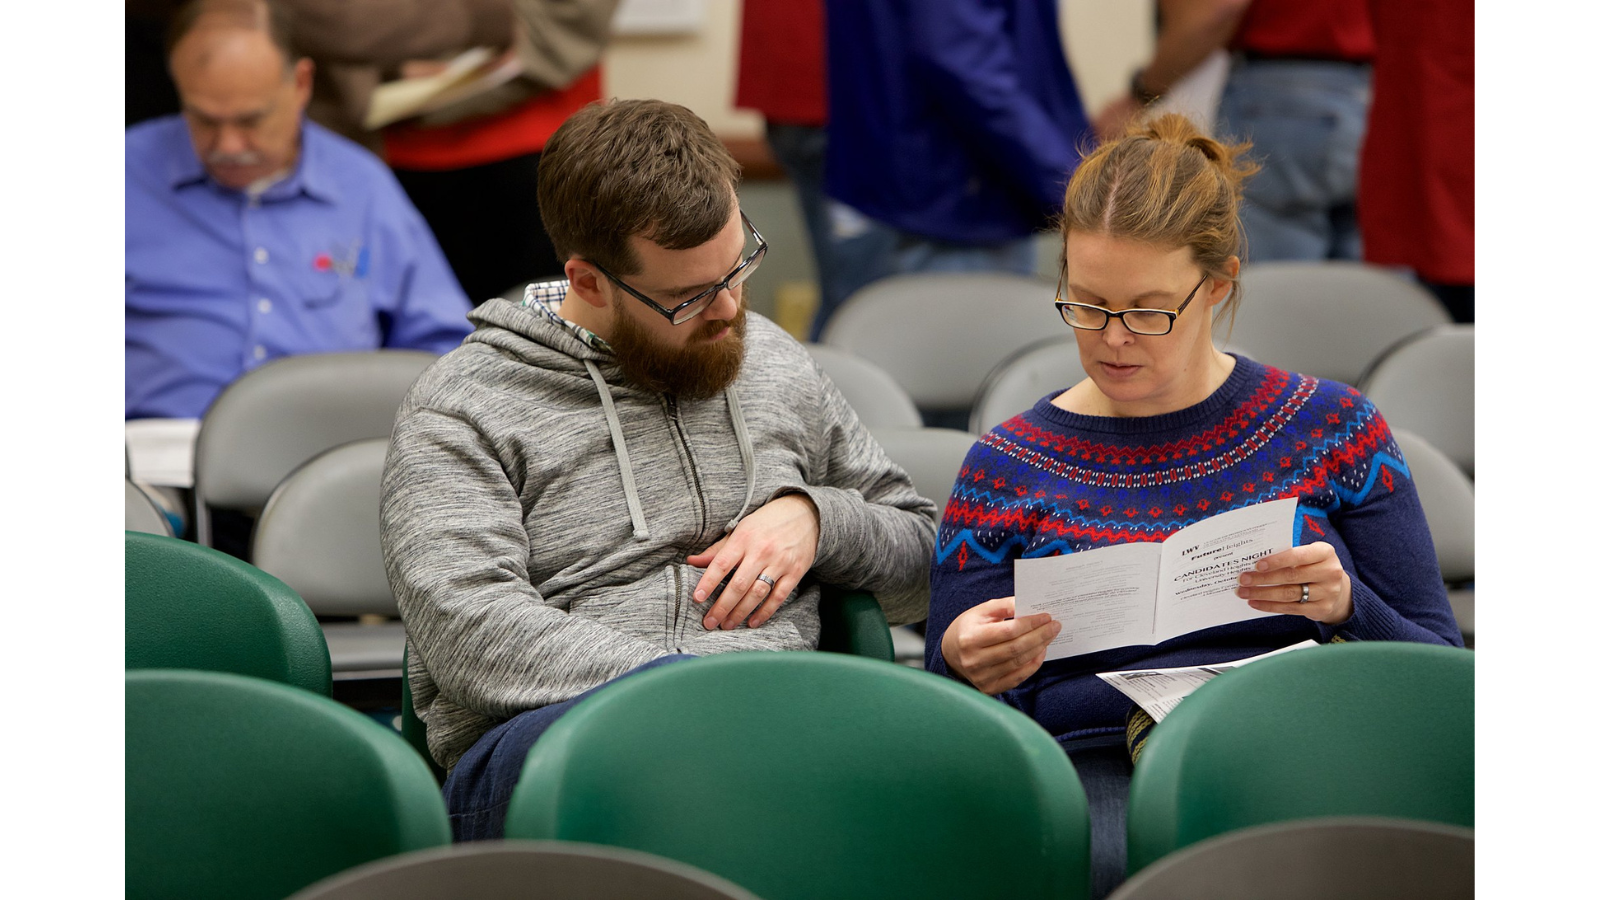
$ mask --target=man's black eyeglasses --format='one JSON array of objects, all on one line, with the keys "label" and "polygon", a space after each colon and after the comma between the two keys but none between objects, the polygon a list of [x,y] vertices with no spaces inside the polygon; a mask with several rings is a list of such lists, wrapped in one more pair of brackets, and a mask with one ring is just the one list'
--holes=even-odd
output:
[{"label": "man's black eyeglasses", "polygon": [[1189,304],[1201,286],[1209,280],[1209,276],[1204,276],[1176,310],[1142,309],[1137,308],[1114,312],[1098,306],[1061,300],[1061,284],[1058,280],[1057,298],[1054,302],[1064,322],[1076,329],[1095,331],[1106,329],[1111,318],[1119,318],[1127,330],[1135,334],[1155,336],[1171,333],[1175,320]]},{"label": "man's black eyeglasses", "polygon": [[674,325],[682,324],[703,312],[723,290],[732,290],[741,286],[758,267],[768,249],[768,245],[748,218],[741,212],[741,220],[758,246],[736,266],[723,280],[706,290],[673,307],[664,306],[629,285],[592,260],[585,260],[619,287],[665,317]]}]

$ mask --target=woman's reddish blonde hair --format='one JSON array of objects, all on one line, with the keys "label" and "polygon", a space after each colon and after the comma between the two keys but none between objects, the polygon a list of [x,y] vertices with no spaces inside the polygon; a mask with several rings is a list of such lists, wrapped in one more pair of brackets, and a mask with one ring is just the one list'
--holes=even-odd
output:
[{"label": "woman's reddish blonde hair", "polygon": [[1065,245],[1073,231],[1098,234],[1171,248],[1187,247],[1206,275],[1230,282],[1233,288],[1219,313],[1228,311],[1230,326],[1241,294],[1237,278],[1225,267],[1229,257],[1245,258],[1246,244],[1239,214],[1243,184],[1260,166],[1244,157],[1250,143],[1224,144],[1204,134],[1186,116],[1170,113],[1134,125],[1120,138],[1101,144],[1084,158],[1067,185],[1059,227],[1063,239],[1062,262],[1065,266]]}]

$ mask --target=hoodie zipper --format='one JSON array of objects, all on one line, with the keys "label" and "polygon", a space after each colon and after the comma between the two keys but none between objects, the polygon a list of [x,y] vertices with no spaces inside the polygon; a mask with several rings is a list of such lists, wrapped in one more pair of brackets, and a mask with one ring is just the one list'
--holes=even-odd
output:
[{"label": "hoodie zipper", "polygon": [[700,514],[698,533],[702,540],[705,538],[709,513],[702,483],[695,463],[693,454],[688,444],[678,405],[674,396],[666,394],[664,398],[669,416],[689,464],[690,475]]}]

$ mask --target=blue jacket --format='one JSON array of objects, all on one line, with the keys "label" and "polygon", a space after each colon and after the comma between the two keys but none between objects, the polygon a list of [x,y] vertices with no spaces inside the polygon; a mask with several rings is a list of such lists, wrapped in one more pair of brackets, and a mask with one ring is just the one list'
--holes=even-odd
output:
[{"label": "blue jacket", "polygon": [[1065,183],[1079,160],[1078,146],[1089,144],[1088,124],[1061,45],[1056,0],[829,0],[827,10],[830,106],[827,190],[832,197],[904,231],[958,243],[993,243],[1026,236],[1048,226],[1061,204]]}]

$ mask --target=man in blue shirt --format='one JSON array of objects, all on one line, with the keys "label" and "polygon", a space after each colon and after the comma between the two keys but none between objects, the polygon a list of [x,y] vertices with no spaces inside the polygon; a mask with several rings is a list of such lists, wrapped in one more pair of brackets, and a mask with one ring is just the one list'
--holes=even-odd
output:
[{"label": "man in blue shirt", "polygon": [[282,14],[259,0],[203,0],[180,11],[173,25],[168,62],[184,108],[183,114],[144,122],[126,131],[125,418],[198,418],[229,382],[272,358],[307,353],[393,348],[448,352],[472,329],[464,316],[470,307],[434,238],[387,168],[366,150],[302,118],[312,84],[312,62],[292,52]]},{"label": "man in blue shirt", "polygon": [[878,277],[904,272],[998,270],[1027,275],[1036,271],[1034,236],[1059,211],[1066,183],[1091,135],[1061,43],[1056,0],[828,0],[827,9],[829,111],[826,190],[845,207],[834,212],[835,253],[851,271],[840,276],[835,292],[840,299]]}]

